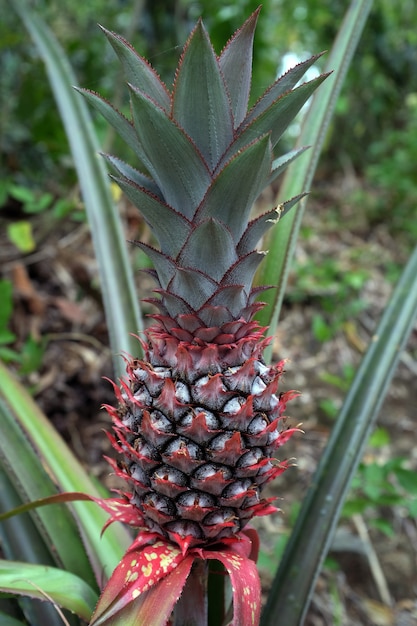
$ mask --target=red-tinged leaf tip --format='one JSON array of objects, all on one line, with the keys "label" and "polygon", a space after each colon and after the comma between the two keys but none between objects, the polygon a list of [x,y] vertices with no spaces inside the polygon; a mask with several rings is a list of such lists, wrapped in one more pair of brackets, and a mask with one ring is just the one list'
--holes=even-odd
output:
[{"label": "red-tinged leaf tip", "polygon": [[250,527],[246,527],[241,534],[245,539],[249,541],[250,548],[250,552],[247,556],[256,563],[258,559],[260,547],[260,541],[258,533],[255,529]]},{"label": "red-tinged leaf tip", "polygon": [[[101,596],[92,619],[90,626],[111,626],[117,622],[129,626],[140,624],[152,624],[152,626],[166,626],[173,609],[183,590],[195,559],[220,561],[230,576],[233,590],[234,616],[230,626],[256,626],[259,622],[261,588],[255,562],[259,546],[256,530],[249,528],[235,536],[213,544],[213,548],[189,547],[182,551],[176,544],[160,538],[158,534],[145,530],[138,535],[113,573]],[[120,505],[116,500],[109,505],[107,501],[106,507],[112,510]],[[99,504],[105,501],[96,500]]]},{"label": "red-tinged leaf tip", "polygon": [[90,497],[91,500],[95,502],[105,511],[110,514],[110,516],[103,528],[102,534],[110,524],[117,521],[123,523],[139,528],[144,526],[143,516],[140,510],[136,506],[132,504],[125,498],[112,498],[102,499]]},{"label": "red-tinged leaf tip", "polygon": [[[101,596],[92,619],[91,625],[98,624],[102,625],[109,623],[117,615],[121,620],[122,611],[132,603],[138,600],[138,610],[147,597],[147,593],[151,588],[155,588],[153,604],[156,611],[160,611],[160,602],[167,601],[168,594],[169,615],[178,597],[177,593],[171,593],[166,585],[161,585],[161,581],[186,559],[176,545],[159,539],[155,541],[155,533],[145,533],[140,535],[131,546],[114,571]],[[153,618],[152,621],[134,623],[157,623]],[[182,584],[185,584],[185,578]]]}]

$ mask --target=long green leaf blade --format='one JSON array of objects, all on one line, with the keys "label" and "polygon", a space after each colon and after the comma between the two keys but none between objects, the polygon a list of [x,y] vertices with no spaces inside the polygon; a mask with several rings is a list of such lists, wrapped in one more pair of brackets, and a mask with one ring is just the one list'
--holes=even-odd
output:
[{"label": "long green leaf blade", "polygon": [[[0,527],[0,535],[3,555],[7,558],[13,559],[24,560],[35,563],[40,562],[56,566],[56,562],[29,514],[23,514],[14,520],[2,520]],[[0,507],[0,514],[5,513],[14,508],[21,506],[22,500],[17,492],[16,488],[1,463],[0,468],[0,486],[1,490]]]},{"label": "long green leaf blade", "polygon": [[386,395],[402,350],[414,326],[417,314],[417,246],[393,293],[354,380],[304,502],[272,586],[262,625],[272,626],[278,623],[287,624],[302,624],[320,568],[330,546],[339,514],[353,475],[359,463],[369,436]]},{"label": "long green leaf blade", "polygon": [[85,101],[74,91],[75,77],[62,49],[52,33],[38,15],[31,11],[27,0],[13,0],[10,4],[17,12],[34,41],[44,61],[49,79],[67,134],[80,183],[90,225],[95,251],[98,261],[100,278],[114,361],[116,375],[124,374],[122,361],[117,355],[124,351],[135,354],[138,350],[138,345],[130,333],[136,333],[143,327],[134,287],[134,283],[120,221],[111,198],[104,165],[98,154],[99,149]]},{"label": "long green leaf blade", "polygon": [[[23,514],[12,520],[5,520],[0,525],[0,540],[3,556],[8,559],[14,560],[18,559],[27,562],[48,564],[52,566],[56,563],[50,549],[45,543],[29,514]],[[47,624],[51,626],[62,626],[62,621],[53,606],[45,603],[33,603],[28,599],[24,601],[24,614],[32,626],[43,626]],[[22,502],[12,482],[0,463],[0,513],[4,512],[19,506]]]},{"label": "long green leaf blade", "polygon": [[[290,198],[308,190],[311,184],[325,137],[344,79],[372,5],[372,0],[360,0],[351,3],[329,56],[325,72],[333,71],[333,75],[329,77],[314,96],[312,103],[304,119],[297,147],[312,145],[311,149],[302,154],[287,170],[279,192],[278,204],[284,199]],[[264,285],[278,285],[262,295],[262,299],[269,305],[256,315],[262,326],[269,326],[272,335],[277,325],[296,242],[306,202],[306,199],[270,232],[265,245],[269,253],[260,273],[258,283]]]},{"label": "long green leaf blade", "polygon": [[[306,72],[324,53],[320,53],[315,55],[303,62],[298,64],[289,70],[283,75],[271,86],[267,89],[265,93],[251,109],[244,123],[249,123],[266,111],[280,98],[292,90],[296,91],[295,87],[298,82]],[[297,104],[297,97],[291,95],[294,99]]]},{"label": "long green leaf blade", "polygon": [[[23,501],[27,502],[34,499],[43,498],[57,493],[57,489],[50,477],[45,470],[35,452],[19,426],[15,415],[3,400],[0,392],[0,419],[3,427],[0,439],[0,462],[4,463],[7,474]],[[75,522],[68,508],[64,506],[55,506],[53,513],[43,510],[31,514],[39,533],[52,551],[54,563],[83,578],[94,588],[96,582]]]},{"label": "long green leaf blade", "polygon": [[71,611],[88,621],[91,617],[98,599],[97,594],[80,578],[69,572],[48,566],[21,562],[0,560],[0,590],[4,592],[33,597],[43,600],[50,599],[61,607]]},{"label": "long green leaf blade", "polygon": [[[42,462],[49,473],[62,491],[80,491],[96,497],[103,497],[87,473],[56,431],[52,428],[50,423],[23,386],[11,374],[0,361],[0,392],[39,455]],[[96,575],[100,580],[110,575],[118,563],[131,541],[129,533],[122,527],[118,525],[113,525],[100,537],[101,530],[108,517],[98,506],[92,503],[73,503],[73,507],[80,525],[80,529],[85,539],[85,544]]]},{"label": "long green leaf blade", "polygon": [[136,157],[136,167],[146,171],[149,164],[140,142],[134,130],[133,123],[122,114],[118,110],[114,108],[112,104],[98,94],[90,90],[81,88],[75,88],[81,94],[116,131],[129,148],[133,151]]}]

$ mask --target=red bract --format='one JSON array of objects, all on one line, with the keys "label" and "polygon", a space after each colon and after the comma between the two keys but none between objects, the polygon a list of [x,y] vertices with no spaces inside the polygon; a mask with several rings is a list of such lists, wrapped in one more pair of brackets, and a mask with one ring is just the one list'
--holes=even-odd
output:
[{"label": "red bract", "polygon": [[[235,536],[205,547],[187,547],[183,541],[181,548],[153,532],[143,529],[134,541],[113,573],[102,594],[92,619],[90,626],[108,626],[117,624],[125,626],[169,626],[172,612],[185,587],[194,567],[198,571],[198,565],[205,561],[216,560],[222,564],[230,578],[233,597],[233,616],[230,626],[255,626],[259,623],[261,590],[260,581],[255,562],[258,550],[258,540],[256,532],[252,529],[243,530]],[[108,523],[118,520],[132,524],[141,523],[140,514],[137,508],[121,499],[95,500],[98,504],[112,515]],[[204,607],[190,607],[195,612],[204,612]],[[195,591],[190,597],[190,604],[196,603]],[[194,589],[200,585],[198,580]]]}]

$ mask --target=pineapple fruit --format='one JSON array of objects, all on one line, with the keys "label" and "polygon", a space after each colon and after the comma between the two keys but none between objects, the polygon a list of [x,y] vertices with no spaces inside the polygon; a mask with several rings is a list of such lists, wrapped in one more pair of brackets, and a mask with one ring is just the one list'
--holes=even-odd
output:
[{"label": "pineapple fruit", "polygon": [[96,93],[83,92],[134,151],[133,166],[107,154],[106,158],[116,173],[115,179],[128,198],[138,207],[154,234],[158,247],[136,242],[153,262],[156,297],[151,299],[158,311],[141,341],[145,356],[127,360],[127,378],[117,390],[119,407],[109,408],[114,424],[112,443],[123,459],[113,466],[131,487],[126,499],[136,507],[144,527],[184,549],[207,545],[237,535],[253,517],[276,511],[269,499],[262,498],[262,488],[288,466],[275,458],[276,451],[297,429],[285,428],[284,410],[293,392],[279,393],[278,386],[285,362],[269,367],[261,357],[269,340],[253,317],[262,305],[256,298],[263,288],[252,288],[253,277],[265,253],[256,248],[263,235],[300,197],[251,219],[250,211],[259,195],[303,149],[281,155],[276,145],[286,128],[325,76],[296,85],[317,58],[313,57],[290,70],[270,86],[261,98],[248,110],[251,81],[253,36],[259,11],[255,11],[229,41],[219,56],[215,53],[201,19],[191,33],[180,59],[171,91],[152,68],[122,37],[103,29],[122,64],[130,90],[131,119],[127,119]]}]

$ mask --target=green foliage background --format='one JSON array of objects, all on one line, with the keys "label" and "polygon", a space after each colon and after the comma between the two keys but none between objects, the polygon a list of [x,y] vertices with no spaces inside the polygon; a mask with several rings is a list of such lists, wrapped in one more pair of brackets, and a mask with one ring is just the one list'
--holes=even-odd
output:
[{"label": "green foliage background", "polygon": [[[416,146],[416,101],[411,97],[417,93],[417,5],[411,0],[393,3],[389,0],[380,0],[374,6],[345,84],[322,163],[334,163],[341,168],[349,162],[359,174],[369,174],[374,184],[384,186],[387,173],[387,160],[393,157],[395,170],[400,175],[407,166],[407,158],[396,153]],[[134,2],[95,0],[75,3],[70,0],[53,0],[34,3],[67,52],[81,84],[113,98],[116,92],[120,106],[124,106],[118,66],[108,45],[97,27],[97,22],[124,35],[141,53],[148,57],[169,84],[172,79],[172,72],[181,47],[197,17],[202,14],[218,50],[249,13],[257,7],[259,0],[245,0],[235,3],[219,0],[151,0]],[[6,174],[21,183],[51,187],[75,179],[69,160],[66,139],[41,62],[32,63],[37,51],[18,25],[15,14],[4,10],[0,24],[0,62],[3,69],[0,76],[0,116],[2,165]],[[283,56],[289,52],[300,58],[330,47],[347,6],[343,0],[300,0],[291,3],[280,0],[264,2],[257,30],[254,65],[254,93],[258,94],[280,69]],[[97,124],[104,142],[112,143],[104,123],[98,120]],[[43,180],[39,180],[39,167],[32,168],[34,161],[42,163]],[[403,189],[398,191],[402,199],[405,194]]]}]

